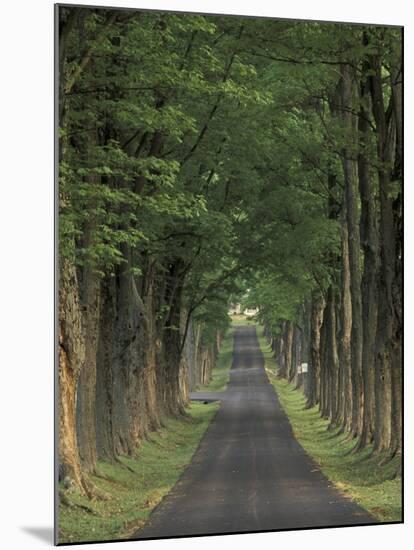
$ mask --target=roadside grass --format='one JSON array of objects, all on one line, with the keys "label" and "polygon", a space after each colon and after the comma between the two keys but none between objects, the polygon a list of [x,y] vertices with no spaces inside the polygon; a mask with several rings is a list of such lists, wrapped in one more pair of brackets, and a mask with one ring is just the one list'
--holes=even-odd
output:
[{"label": "roadside grass", "polygon": [[232,321],[232,326],[245,325],[256,325],[256,322],[252,316],[247,316],[243,314],[235,314],[230,316]]},{"label": "roadside grass", "polygon": [[260,347],[265,359],[265,367],[270,381],[275,388],[282,406],[290,421],[295,436],[301,445],[319,466],[324,474],[341,492],[345,496],[355,501],[381,522],[402,521],[402,487],[401,478],[393,478],[399,466],[398,458],[381,465],[382,456],[371,457],[371,448],[355,453],[351,452],[356,445],[356,440],[349,440],[348,434],[341,434],[336,430],[328,430],[329,421],[321,418],[317,407],[306,409],[306,400],[302,391],[296,389],[285,380],[277,378],[275,373],[276,365],[271,349],[263,335],[259,334],[262,330],[257,326]]},{"label": "roadside grass", "polygon": [[86,541],[97,541],[127,539],[143,526],[152,510],[172,488],[189,463],[204,433],[219,407],[218,403],[203,404],[192,402],[188,409],[189,418],[165,419],[164,428],[151,434],[151,439],[142,443],[137,451],[136,457],[120,457],[119,463],[115,464],[99,461],[98,466],[99,475],[90,477],[98,488],[109,496],[108,500],[91,500],[76,493],[64,493],[68,502],[59,506],[59,543]]},{"label": "roadside grass", "polygon": [[220,392],[225,391],[229,378],[229,372],[232,366],[233,350],[233,331],[231,328],[223,338],[219,355],[216,366],[213,370],[210,382],[206,385],[196,388],[200,391],[209,392]]}]

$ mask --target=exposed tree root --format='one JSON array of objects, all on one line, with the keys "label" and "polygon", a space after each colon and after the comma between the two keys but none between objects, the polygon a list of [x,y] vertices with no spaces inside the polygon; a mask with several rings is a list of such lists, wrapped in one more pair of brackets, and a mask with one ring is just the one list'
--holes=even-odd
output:
[{"label": "exposed tree root", "polygon": [[399,477],[402,477],[402,461],[400,460],[398,465],[396,469],[391,478],[391,479],[395,479]]},{"label": "exposed tree root", "polygon": [[121,461],[120,457],[117,457],[116,455],[115,460],[116,464],[118,464],[123,468],[133,473],[136,473],[136,471],[128,465]]},{"label": "exposed tree root", "polygon": [[394,452],[390,451],[392,452],[387,453],[379,463],[380,467],[381,466],[388,464],[394,459],[396,458],[399,453],[395,451]]},{"label": "exposed tree root", "polygon": [[71,500],[67,491],[61,491],[63,490],[59,491],[59,503],[70,508],[76,508],[81,509],[93,515],[99,515],[94,509],[88,506],[83,504],[77,503]]}]

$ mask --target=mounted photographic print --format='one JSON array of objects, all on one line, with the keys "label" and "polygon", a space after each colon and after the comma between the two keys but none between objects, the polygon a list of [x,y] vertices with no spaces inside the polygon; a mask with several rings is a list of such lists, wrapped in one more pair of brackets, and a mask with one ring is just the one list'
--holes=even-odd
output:
[{"label": "mounted photographic print", "polygon": [[401,27],[69,5],[56,5],[56,197],[58,204],[56,378],[56,544],[64,544],[351,526],[402,522],[402,256],[403,79]]}]

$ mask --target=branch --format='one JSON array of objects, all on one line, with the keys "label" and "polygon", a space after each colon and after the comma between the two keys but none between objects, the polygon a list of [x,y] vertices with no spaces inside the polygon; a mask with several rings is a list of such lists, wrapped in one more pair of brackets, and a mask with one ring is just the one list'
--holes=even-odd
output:
[{"label": "branch", "polygon": [[[197,138],[195,142],[188,152],[185,156],[181,164],[184,165],[189,159],[196,150],[200,144],[208,128],[209,124],[213,118],[219,106],[221,100],[224,94],[220,92],[217,97],[215,103],[209,113],[206,121]],[[232,55],[226,68],[222,79],[222,83],[226,82],[230,74],[231,68],[238,50],[235,50]],[[244,26],[241,24],[238,37],[238,41],[241,38],[243,31]]]},{"label": "branch", "polygon": [[104,87],[87,88],[72,90],[68,92],[65,92],[65,95],[89,94],[105,92],[110,92],[139,91],[153,91],[157,88],[147,86],[137,87],[133,87],[117,88],[111,89],[107,86],[102,86]]},{"label": "branch", "polygon": [[286,138],[282,135],[280,135],[281,140],[290,148],[299,152],[302,156],[313,168],[315,174],[319,182],[324,190],[327,194],[327,196],[331,198],[339,207],[341,204],[326,185],[322,178],[319,174],[318,171],[322,172],[324,175],[328,176],[329,172],[324,170],[314,162],[312,158],[304,151],[300,147],[291,145]]},{"label": "branch", "polygon": [[310,60],[298,59],[286,57],[276,57],[268,53],[265,54],[253,51],[246,52],[254,56],[261,57],[275,61],[284,63],[297,64],[309,64],[307,65],[323,64],[335,66],[348,65],[352,66],[352,64],[347,61],[342,61],[336,60],[338,61],[324,60]]},{"label": "branch", "polygon": [[[363,115],[360,111],[358,112],[350,108],[343,107],[342,105],[335,103],[332,100],[329,105],[336,110],[335,111],[347,112],[365,120],[370,126],[374,132],[376,132],[376,128],[371,119],[367,116]],[[311,96],[316,99],[320,99],[326,102],[327,98],[323,96]]]},{"label": "branch", "polygon": [[189,236],[200,238],[202,238],[202,236],[190,231],[186,231],[188,232],[180,232],[172,233],[163,237],[159,237],[159,238],[153,240],[152,242],[156,242],[163,241],[174,238],[178,237]]},{"label": "branch", "polygon": [[242,270],[244,266],[238,265],[233,268],[224,274],[218,279],[209,284],[202,297],[192,304],[188,310],[186,321],[185,328],[182,341],[180,348],[180,356],[183,351],[190,322],[191,316],[198,307],[209,297],[210,293],[214,290],[217,285],[221,284],[227,279],[231,276]]}]

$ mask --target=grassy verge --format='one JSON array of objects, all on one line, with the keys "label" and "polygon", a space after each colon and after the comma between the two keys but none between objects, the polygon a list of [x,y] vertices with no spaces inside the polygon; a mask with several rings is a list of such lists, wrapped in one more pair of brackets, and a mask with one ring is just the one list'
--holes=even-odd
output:
[{"label": "grassy verge", "polygon": [[233,314],[235,315],[231,315],[232,324],[233,326],[242,325],[255,325],[256,321],[251,316],[247,316],[243,314]]},{"label": "grassy verge", "polygon": [[258,333],[260,346],[265,358],[265,364],[269,379],[275,388],[281,404],[291,423],[296,438],[309,455],[314,459],[328,479],[346,496],[353,499],[381,522],[400,521],[402,512],[401,503],[401,478],[391,479],[398,466],[397,459],[380,466],[383,456],[371,457],[369,448],[357,453],[351,453],[356,441],[349,441],[346,434],[340,434],[336,431],[328,431],[328,421],[320,418],[318,408],[305,409],[305,398],[302,392],[294,389],[286,380],[277,379],[275,375],[275,362],[270,348],[261,334],[261,330],[258,326]]},{"label": "grassy verge", "polygon": [[205,431],[217,410],[219,405],[215,403],[208,404],[192,403],[188,410],[189,418],[169,419],[165,421],[165,428],[153,434],[150,441],[145,442],[140,446],[135,458],[120,457],[120,464],[99,463],[99,476],[93,476],[92,480],[97,487],[109,495],[110,499],[103,501],[92,501],[75,493],[68,495],[70,506],[61,504],[59,508],[59,542],[94,541],[128,538],[145,523],[151,511],[172,488],[190,461]]},{"label": "grassy verge", "polygon": [[200,386],[198,390],[206,392],[220,392],[225,390],[229,379],[229,372],[232,364],[233,348],[233,330],[229,330],[223,339],[216,367],[213,370],[211,380],[208,385]]}]

